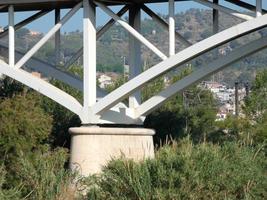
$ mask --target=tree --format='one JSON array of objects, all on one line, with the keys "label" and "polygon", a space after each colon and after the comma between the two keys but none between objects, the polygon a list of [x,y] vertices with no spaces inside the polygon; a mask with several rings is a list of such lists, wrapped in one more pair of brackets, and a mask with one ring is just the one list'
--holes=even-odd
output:
[{"label": "tree", "polygon": [[256,77],[252,87],[251,92],[248,98],[246,98],[245,103],[244,110],[247,116],[251,121],[251,125],[253,130],[254,139],[257,141],[266,141],[267,139],[267,86],[267,70],[262,70],[264,71],[259,72]]},{"label": "tree", "polygon": [[39,97],[31,93],[26,95],[28,96],[17,95],[12,98],[7,98],[3,100],[0,104],[0,156],[1,160],[6,167],[8,171],[7,177],[9,184],[15,184],[17,180],[17,170],[20,166],[17,164],[17,160],[22,151],[25,155],[38,149],[43,148],[44,144],[49,143],[49,137],[52,127],[52,119],[41,107],[40,101]]},{"label": "tree", "polygon": [[[166,141],[168,136],[174,138],[180,138],[190,134],[192,138],[196,143],[202,140],[206,140],[209,134],[213,132],[215,124],[216,112],[216,103],[211,93],[207,90],[203,90],[196,86],[192,86],[186,90],[183,94],[180,93],[173,97],[160,108],[152,113],[146,118],[145,125],[147,127],[156,129],[155,143],[160,143],[160,141]],[[179,80],[188,75],[192,72],[192,68],[188,67],[179,74],[172,77],[170,82],[173,83]],[[147,91],[159,90],[163,90],[162,85],[155,81],[153,90],[149,90]]]},{"label": "tree", "polygon": [[0,102],[2,98],[11,98],[17,94],[22,94],[26,89],[23,85],[12,79],[8,77],[4,77],[1,81],[0,79]]}]

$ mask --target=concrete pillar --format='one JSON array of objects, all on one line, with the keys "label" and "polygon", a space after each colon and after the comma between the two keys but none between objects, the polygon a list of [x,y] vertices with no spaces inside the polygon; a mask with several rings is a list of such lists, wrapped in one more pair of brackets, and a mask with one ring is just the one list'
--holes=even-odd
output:
[{"label": "concrete pillar", "polygon": [[128,159],[132,159],[136,161],[140,161],[149,158],[154,158],[154,154],[153,135],[155,134],[154,130],[141,128],[102,128],[95,126],[90,127],[69,128],[69,132],[71,135],[71,149],[70,166],[71,170],[76,171],[81,175],[84,176],[101,172],[102,167],[106,165],[112,158],[117,158],[124,157]]}]

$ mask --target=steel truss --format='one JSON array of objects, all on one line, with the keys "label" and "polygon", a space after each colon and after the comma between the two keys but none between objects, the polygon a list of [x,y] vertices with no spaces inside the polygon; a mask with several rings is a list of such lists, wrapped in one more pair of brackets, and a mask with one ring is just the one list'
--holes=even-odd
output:
[{"label": "steel truss", "polygon": [[[267,46],[267,38],[264,37],[245,45],[239,49],[237,49],[189,75],[181,80],[167,87],[163,91],[144,102],[141,101],[141,94],[140,89],[145,86],[148,82],[166,73],[170,70],[179,67],[197,57],[219,46],[244,35],[261,29],[267,26],[267,17],[266,12],[262,7],[262,0],[257,0],[255,6],[242,2],[236,3],[236,1],[228,0],[227,1],[238,5],[247,9],[252,12],[245,14],[224,6],[220,5],[219,0],[208,1],[200,0],[193,0],[197,2],[213,9],[213,29],[214,35],[204,40],[194,44],[187,40],[179,33],[175,30],[175,0],[168,0],[169,10],[169,17],[168,22],[163,19],[144,4],[137,3],[125,4],[118,13],[114,13],[109,6],[102,1],[80,0],[62,19],[60,16],[60,9],[55,9],[55,26],[38,42],[25,55],[15,50],[15,31],[20,28],[50,12],[52,10],[43,10],[15,25],[14,22],[14,5],[0,5],[0,9],[8,6],[9,24],[7,28],[0,34],[0,38],[8,35],[9,39],[8,48],[1,44],[0,49],[8,50],[8,64],[0,59],[0,73],[10,77],[22,83],[57,102],[79,116],[83,124],[101,124],[105,123],[122,124],[142,124],[146,116],[174,95],[206,77],[228,66],[234,62],[247,56],[259,51]],[[96,42],[114,23],[118,23],[129,32],[129,50],[130,80],[119,88],[108,94],[97,89],[96,80]],[[60,29],[79,9],[83,9],[83,47],[65,64],[65,68],[70,67],[79,57],[83,56],[83,65],[84,75],[82,80],[52,65],[42,62],[32,56],[55,34],[55,45],[56,65],[60,60]],[[141,23],[141,10],[145,12],[169,32],[169,51],[167,55],[160,50],[140,33]],[[75,98],[52,85],[48,82],[39,78],[35,77],[23,69],[26,67],[33,68],[49,76],[53,77],[66,83],[83,92],[83,104],[79,103]],[[143,72],[141,66],[141,44],[144,45],[157,55],[162,61],[149,69]],[[246,21],[219,33],[219,12],[223,12]],[[96,7],[98,7],[111,17],[110,21],[98,31],[96,29]],[[176,39],[187,48],[179,52],[176,52]],[[127,12],[129,12],[129,22],[125,21],[122,17]],[[119,102],[129,98],[129,106]]]}]

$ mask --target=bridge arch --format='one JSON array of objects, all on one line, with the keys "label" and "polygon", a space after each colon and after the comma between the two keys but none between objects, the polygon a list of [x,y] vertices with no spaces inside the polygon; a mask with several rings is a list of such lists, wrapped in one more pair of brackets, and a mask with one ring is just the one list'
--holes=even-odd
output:
[{"label": "bridge arch", "polygon": [[[168,99],[172,95],[189,86],[193,83],[210,74],[225,67],[229,64],[243,57],[259,50],[265,47],[265,38],[255,41],[236,50],[223,58],[220,58],[209,65],[209,67],[201,71],[197,71],[166,89],[157,95],[144,102],[138,102],[140,99],[140,89],[150,81],[156,78],[174,68],[178,67],[207,52],[217,47],[242,36],[261,29],[267,27],[267,14],[263,15],[259,12],[260,8],[257,8],[257,16],[255,19],[253,12],[249,15],[236,12],[232,15],[247,20],[247,21],[227,29],[193,45],[175,30],[174,17],[174,0],[169,0],[170,11],[169,16],[169,24],[154,13],[144,4],[149,1],[145,1],[138,0],[138,5],[135,1],[127,2],[120,0],[115,2],[121,5],[126,5],[116,14],[107,6],[112,5],[112,0],[95,1],[81,0],[69,1],[65,6],[72,9],[59,21],[55,25],[31,50],[24,55],[20,52],[16,52],[14,47],[14,32],[16,28],[21,27],[31,21],[49,12],[44,10],[16,25],[14,25],[14,7],[10,4],[11,0],[5,0],[7,5],[2,6],[0,1],[0,10],[8,10],[10,18],[9,25],[9,44],[8,48],[0,44],[0,48],[9,51],[9,64],[0,60],[0,73],[17,80],[59,103],[79,116],[84,124],[112,123],[123,124],[142,124],[144,117]],[[102,91],[97,95],[96,76],[96,39],[100,37],[115,22],[121,24],[131,35],[129,42],[133,52],[131,56],[136,59],[131,59],[131,80],[126,83],[112,92],[108,94]],[[58,30],[82,7],[84,14],[83,20],[84,24],[84,47],[77,52],[73,59],[69,59],[71,63],[84,52],[84,78],[82,80],[66,72],[32,57],[38,49],[54,35],[58,36]],[[140,26],[140,13],[141,9],[148,13],[151,17],[161,24],[164,28],[169,29],[170,56],[168,57],[164,54],[153,44],[149,41],[139,32]],[[84,99],[83,103],[79,103],[74,97],[46,82],[33,76],[22,69],[18,69],[24,64],[66,83],[83,92]],[[141,73],[140,67],[137,69],[140,64],[140,43],[144,44],[159,56],[163,61]],[[97,32],[95,21],[96,20],[95,9],[97,6],[113,18]],[[216,12],[221,11],[231,15],[232,10],[212,3],[205,3],[201,0],[196,1],[212,7]],[[175,54],[175,37],[179,39],[187,48]],[[127,106],[120,102],[128,97],[135,99],[138,106]],[[128,11],[131,16],[128,24],[121,16]],[[20,1],[14,0],[18,6],[17,9],[21,9]],[[8,35],[6,31],[1,35]],[[17,56],[18,60],[15,60],[15,53]],[[261,13],[264,14],[265,10]]]},{"label": "bridge arch", "polygon": [[147,70],[141,74],[137,76],[106,96],[98,102],[97,102],[93,108],[93,111],[97,114],[101,113],[115,105],[137,90],[143,86],[148,82],[156,78],[166,72],[176,67],[178,67],[208,51],[226,43],[237,38],[250,33],[261,29],[267,26],[267,15],[251,20],[247,21],[235,26],[225,30],[210,37],[187,48],[173,56],[164,61],[163,61]]}]

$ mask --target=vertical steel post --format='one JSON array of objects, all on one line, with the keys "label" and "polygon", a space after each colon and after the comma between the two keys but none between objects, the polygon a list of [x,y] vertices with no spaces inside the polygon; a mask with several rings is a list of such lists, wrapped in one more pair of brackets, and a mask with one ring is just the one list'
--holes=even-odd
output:
[{"label": "vertical steel post", "polygon": [[[141,53],[141,45],[139,41],[134,37],[130,34],[129,37],[129,78],[132,79],[136,76],[142,72]],[[139,6],[134,6],[130,8],[129,13],[129,23],[136,31],[140,32],[141,28],[141,10]],[[134,95],[129,96],[129,107],[131,108],[135,108],[141,104],[141,93],[142,92],[138,91],[133,94]]]},{"label": "vertical steel post", "polygon": [[257,17],[262,16],[262,0],[256,0],[256,15]]},{"label": "vertical steel post", "polygon": [[173,0],[169,0],[169,56],[171,56],[175,54],[175,1]]},{"label": "vertical steel post", "polygon": [[84,106],[84,110],[88,115],[89,113],[89,108],[93,106],[96,102],[96,25],[95,6],[91,0],[83,0],[83,9],[84,13],[83,20],[83,51],[84,49],[83,58],[83,86]]},{"label": "vertical steel post", "polygon": [[[56,65],[59,65],[60,63],[60,46],[61,40],[60,35],[61,37],[60,33],[61,34],[60,30],[56,32],[55,35],[55,57]],[[60,9],[58,8],[56,9],[55,10],[55,24],[59,23],[61,18],[60,13]]]},{"label": "vertical steel post", "polygon": [[10,5],[8,9],[9,13],[8,22],[9,20],[9,66],[14,67],[15,63],[15,37],[14,20],[14,9],[13,5]]},{"label": "vertical steel post", "polygon": [[[212,26],[213,30],[213,34],[215,34],[219,32],[219,11],[215,9],[213,9],[213,13],[212,17],[213,23],[213,28]],[[217,5],[218,5],[219,1],[220,0],[213,0],[213,3]],[[215,80],[215,74],[212,75],[213,83]],[[216,53],[217,57],[218,55],[218,50]]]},{"label": "vertical steel post", "polygon": [[[213,9],[213,34],[215,34],[219,32],[219,11],[215,9]],[[217,5],[218,5],[219,1],[220,0],[213,0],[213,3]]]}]

